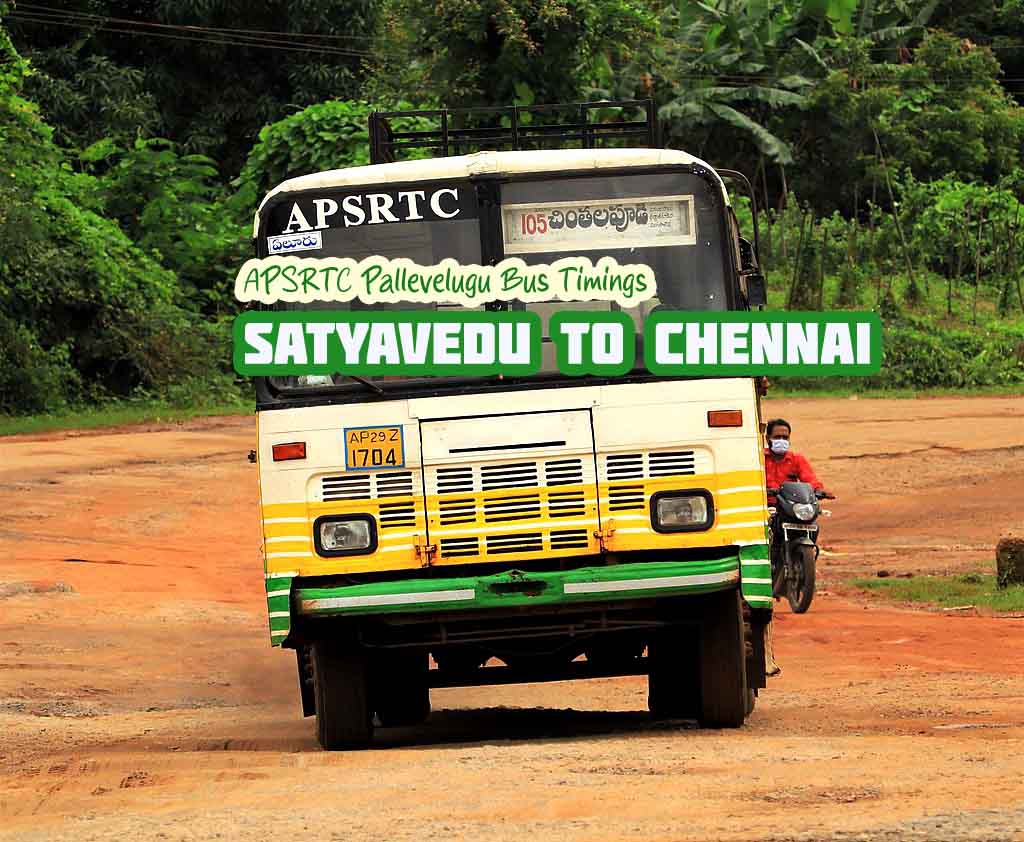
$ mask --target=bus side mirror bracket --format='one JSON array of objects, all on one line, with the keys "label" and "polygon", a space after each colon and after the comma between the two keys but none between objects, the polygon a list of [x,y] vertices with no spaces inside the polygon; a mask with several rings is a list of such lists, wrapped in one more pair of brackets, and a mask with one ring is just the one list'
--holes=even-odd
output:
[{"label": "bus side mirror bracket", "polygon": [[749,241],[742,237],[738,238],[740,262],[741,263],[739,275],[742,280],[748,306],[752,308],[765,306],[767,302],[766,282],[758,264],[755,249]]},{"label": "bus side mirror bracket", "polygon": [[752,244],[743,237],[738,237],[741,267],[741,272],[747,272],[758,269],[758,265]]}]

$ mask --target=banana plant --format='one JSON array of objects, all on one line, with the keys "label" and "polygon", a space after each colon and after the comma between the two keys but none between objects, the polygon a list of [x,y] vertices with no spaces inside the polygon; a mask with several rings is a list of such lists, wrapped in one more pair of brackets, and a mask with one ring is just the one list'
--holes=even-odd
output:
[{"label": "banana plant", "polygon": [[677,0],[665,10],[664,32],[674,34],[665,50],[662,89],[656,92],[669,141],[684,142],[689,148],[704,145],[724,134],[745,138],[770,162],[785,166],[794,160],[790,146],[769,128],[774,114],[806,106],[806,92],[832,68],[825,46],[836,43],[836,38],[855,36],[879,46],[898,48],[911,36],[921,34],[939,0]]},{"label": "banana plant", "polygon": [[[658,112],[672,139],[692,143],[695,134],[704,141],[726,129],[748,139],[768,160],[782,165],[793,162],[790,146],[767,127],[767,118],[779,109],[804,107],[804,92],[814,81],[802,68],[821,74],[826,66],[811,44],[798,38],[808,17],[803,5],[824,0],[806,0],[805,4],[794,0],[722,0],[712,3],[682,1],[672,12],[675,36],[670,47],[668,80],[673,90]],[[798,61],[788,60],[792,51],[799,51]],[[839,4],[846,0],[828,0]]]}]

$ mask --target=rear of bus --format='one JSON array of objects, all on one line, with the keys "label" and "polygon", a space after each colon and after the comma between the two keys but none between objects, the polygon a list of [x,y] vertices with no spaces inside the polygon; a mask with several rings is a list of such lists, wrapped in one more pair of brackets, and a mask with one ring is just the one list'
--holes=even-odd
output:
[{"label": "rear of bus", "polygon": [[[711,727],[741,725],[765,679],[764,629],[772,616],[758,394],[750,378],[692,379],[656,377],[643,368],[640,347],[635,370],[615,379],[561,375],[546,340],[543,371],[531,377],[352,378],[347,376],[267,378],[257,380],[260,485],[271,643],[296,650],[304,714],[316,714],[319,739],[328,749],[366,744],[374,727],[416,723],[429,713],[429,688],[631,674],[648,674],[653,715],[692,717]],[[644,320],[655,310],[745,310],[738,233],[722,181],[710,167],[684,154],[660,149],[495,153],[376,165],[294,179],[268,195],[257,216],[259,253],[265,257],[274,237],[296,233],[299,218],[312,228],[320,248],[302,257],[404,257],[426,266],[450,257],[462,264],[488,264],[516,255],[532,266],[579,255],[653,267],[658,295],[629,311],[642,342]],[[606,301],[490,305],[536,311],[546,327],[553,312],[621,309]],[[370,309],[355,302],[285,306],[327,309]],[[423,309],[411,302],[372,309]]]}]

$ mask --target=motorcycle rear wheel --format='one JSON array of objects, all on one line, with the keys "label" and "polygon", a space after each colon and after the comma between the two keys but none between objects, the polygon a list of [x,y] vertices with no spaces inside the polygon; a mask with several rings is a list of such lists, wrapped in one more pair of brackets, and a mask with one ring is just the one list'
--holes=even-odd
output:
[{"label": "motorcycle rear wheel", "polygon": [[787,597],[793,613],[800,614],[805,613],[810,607],[815,591],[816,569],[816,550],[814,546],[800,545],[793,548],[795,557],[791,559],[789,575],[787,585]]}]

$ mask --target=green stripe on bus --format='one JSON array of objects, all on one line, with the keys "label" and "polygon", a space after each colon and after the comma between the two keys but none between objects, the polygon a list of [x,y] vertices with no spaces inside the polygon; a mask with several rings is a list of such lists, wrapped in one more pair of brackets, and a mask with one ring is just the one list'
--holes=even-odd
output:
[{"label": "green stripe on bus", "polygon": [[563,571],[533,572],[510,571],[499,575],[442,579],[411,579],[333,588],[299,588],[295,595],[300,613],[326,615],[413,612],[548,605],[630,599],[707,592],[737,587],[739,569],[738,558],[734,555],[724,559],[610,565]]},{"label": "green stripe on bus", "polygon": [[765,560],[769,558],[769,548],[767,544],[756,544],[752,545],[739,547],[739,556],[741,561],[756,560]]},{"label": "green stripe on bus", "polygon": [[771,596],[772,592],[772,588],[771,584],[767,584],[744,582],[742,584],[742,593],[745,595],[766,595]]}]

